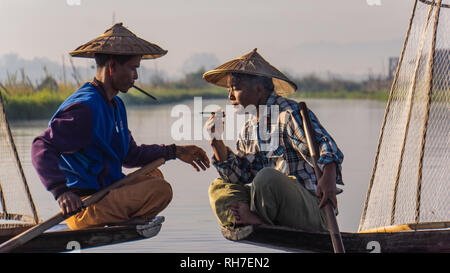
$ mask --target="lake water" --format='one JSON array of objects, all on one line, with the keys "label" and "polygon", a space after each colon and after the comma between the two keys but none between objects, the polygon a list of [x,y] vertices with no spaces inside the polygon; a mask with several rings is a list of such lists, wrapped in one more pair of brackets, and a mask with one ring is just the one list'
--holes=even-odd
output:
[{"label": "lake water", "polygon": [[[206,171],[198,173],[189,165],[177,160],[171,160],[161,167],[167,181],[171,183],[174,193],[173,200],[165,210],[161,213],[166,219],[158,236],[145,240],[84,250],[86,252],[161,252],[165,253],[176,252],[242,252],[279,252],[281,251],[262,247],[231,242],[222,237],[217,221],[210,207],[207,193],[209,185],[218,175],[213,165]],[[309,99],[305,103],[315,112],[322,124],[333,137],[344,154],[343,172],[344,192],[338,196],[339,214],[337,218],[341,231],[353,232],[357,231],[365,197],[372,170],[380,130],[386,103],[367,100]],[[129,127],[137,144],[171,144],[175,142],[179,145],[193,144],[202,147],[211,157],[212,151],[207,140],[183,141],[175,141],[171,136],[172,124],[180,118],[171,116],[171,111],[176,104],[166,105],[127,107]],[[45,190],[31,164],[30,155],[30,147],[32,140],[46,128],[48,120],[37,120],[24,122],[13,122],[11,126],[16,144],[33,197],[41,218],[46,219],[57,213],[59,208],[52,195]],[[203,100],[203,107],[213,103],[225,107],[227,100]],[[194,110],[194,100],[181,102]],[[226,141],[227,145],[235,150],[234,141]]]}]

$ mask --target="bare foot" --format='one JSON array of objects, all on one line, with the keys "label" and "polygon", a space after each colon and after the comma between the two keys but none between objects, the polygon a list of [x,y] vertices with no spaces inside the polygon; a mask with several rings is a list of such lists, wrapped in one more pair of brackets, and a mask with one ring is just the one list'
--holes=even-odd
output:
[{"label": "bare foot", "polygon": [[236,220],[236,224],[252,225],[255,224],[263,224],[263,222],[259,216],[251,212],[249,207],[248,204],[240,202],[235,202],[230,205],[230,209],[231,209]]}]

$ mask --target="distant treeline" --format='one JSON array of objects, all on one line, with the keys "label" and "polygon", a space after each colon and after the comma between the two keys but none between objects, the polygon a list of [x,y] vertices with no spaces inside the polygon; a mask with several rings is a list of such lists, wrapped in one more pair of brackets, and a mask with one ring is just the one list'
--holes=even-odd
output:
[{"label": "distant treeline", "polygon": [[[22,69],[19,74],[8,74],[8,78],[4,83],[0,82],[0,89],[4,102],[7,114],[10,119],[30,119],[49,118],[61,103],[81,85],[82,81],[78,84],[63,83],[57,82],[53,76],[46,72],[46,76],[40,81],[33,84]],[[227,94],[225,89],[210,84],[203,80],[202,76],[205,70],[201,68],[197,71],[185,74],[182,79],[169,81],[155,75],[151,77],[149,84],[143,84],[143,88],[148,90],[159,100],[155,102],[136,91],[131,91],[126,94],[119,94],[129,106],[135,104],[171,103],[187,99],[191,99],[195,96],[201,96],[205,98],[226,98]],[[312,74],[301,78],[289,77],[298,87],[297,92],[289,97],[302,98],[361,98],[383,100],[387,99],[391,81],[387,79],[375,78],[360,82],[336,78],[322,79]]]},{"label": "distant treeline", "polygon": [[[380,77],[374,78],[370,78],[364,81],[359,82],[350,80],[340,79],[339,77],[335,77],[328,79],[323,79],[313,74],[301,77],[296,77],[288,76],[297,86],[299,92],[311,93],[316,92],[365,92],[369,93],[374,92],[385,91],[390,88],[391,80]],[[150,80],[152,86],[175,89],[201,89],[210,87],[211,85],[202,79],[202,75],[206,72],[202,67],[198,71],[185,74],[183,79],[175,81],[167,81],[157,75],[152,76]]]}]

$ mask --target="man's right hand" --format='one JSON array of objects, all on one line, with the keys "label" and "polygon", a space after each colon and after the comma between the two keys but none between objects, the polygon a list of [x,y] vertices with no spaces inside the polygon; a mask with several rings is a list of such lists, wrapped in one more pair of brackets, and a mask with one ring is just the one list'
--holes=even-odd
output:
[{"label": "man's right hand", "polygon": [[200,168],[204,170],[205,170],[210,167],[210,163],[209,159],[207,155],[203,149],[194,145],[187,145],[185,146],[176,146],[176,157],[182,161],[186,163],[190,164],[198,171],[200,171]]},{"label": "man's right hand", "polygon": [[210,143],[212,148],[214,152],[215,157],[219,162],[223,162],[227,160],[228,154],[228,150],[224,143],[222,139],[223,130],[224,126],[224,113],[220,111],[217,115],[213,112],[209,118],[206,123],[206,127],[210,138]]},{"label": "man's right hand", "polygon": [[215,139],[218,140],[222,140],[222,137],[224,129],[224,119],[223,121],[224,113],[222,112],[218,112],[217,114],[213,113],[212,113],[210,117],[206,122],[206,128],[211,141]]},{"label": "man's right hand", "polygon": [[76,194],[70,191],[67,191],[59,196],[57,199],[59,205],[63,216],[69,216],[81,211],[82,207],[82,201],[80,197]]}]

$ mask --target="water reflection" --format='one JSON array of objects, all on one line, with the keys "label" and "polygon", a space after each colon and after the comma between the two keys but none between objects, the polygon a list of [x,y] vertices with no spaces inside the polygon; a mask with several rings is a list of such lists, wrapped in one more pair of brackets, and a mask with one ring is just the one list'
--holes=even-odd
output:
[{"label": "water reflection", "polygon": [[[167,218],[160,233],[157,237],[142,241],[127,243],[88,250],[85,252],[279,252],[279,251],[250,245],[234,243],[226,240],[222,237],[214,215],[210,209],[207,191],[210,183],[218,176],[213,166],[205,172],[197,173],[191,166],[179,161],[169,161],[161,168],[167,181],[171,182],[174,192],[173,201],[162,214]],[[345,156],[343,165],[344,193],[338,197],[340,212],[338,220],[341,231],[353,232],[357,230],[373,165],[374,157],[384,111],[385,103],[365,100],[307,100],[308,107],[318,115],[320,121],[337,142]],[[58,212],[58,207],[50,193],[46,192],[32,166],[30,159],[30,147],[32,140],[46,128],[48,120],[17,122],[11,124],[14,137],[33,196],[41,218],[46,219]],[[171,137],[171,126],[177,118],[170,115],[172,108],[176,105],[128,107],[129,127],[137,144],[171,144],[175,142]],[[193,144],[201,146],[211,157],[212,153],[207,140],[179,141],[178,145]],[[203,107],[213,103],[225,107],[226,100],[203,100]],[[226,141],[226,144],[234,150],[234,141]],[[193,108],[193,100],[182,103]]]}]

